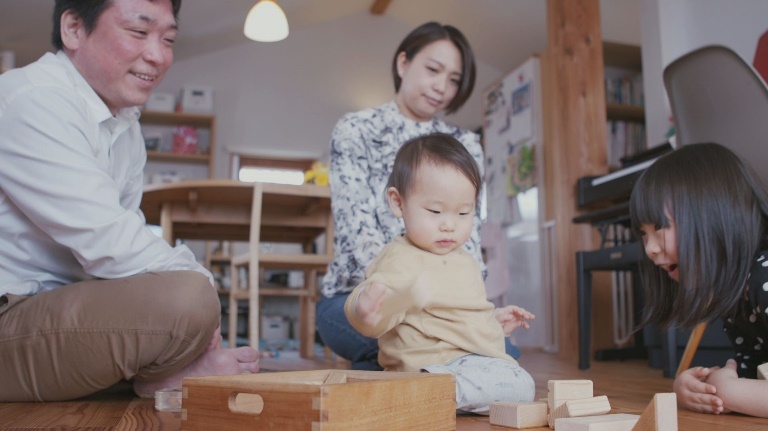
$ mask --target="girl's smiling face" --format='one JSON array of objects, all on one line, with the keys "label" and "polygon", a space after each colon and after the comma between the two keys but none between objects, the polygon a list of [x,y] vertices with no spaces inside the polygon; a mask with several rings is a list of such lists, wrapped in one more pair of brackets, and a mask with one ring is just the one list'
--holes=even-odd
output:
[{"label": "girl's smiling face", "polygon": [[676,227],[673,219],[667,213],[667,226],[647,223],[640,225],[640,233],[642,238],[645,251],[648,257],[653,261],[655,265],[665,270],[672,279],[679,281],[679,275],[678,260],[676,238]]}]

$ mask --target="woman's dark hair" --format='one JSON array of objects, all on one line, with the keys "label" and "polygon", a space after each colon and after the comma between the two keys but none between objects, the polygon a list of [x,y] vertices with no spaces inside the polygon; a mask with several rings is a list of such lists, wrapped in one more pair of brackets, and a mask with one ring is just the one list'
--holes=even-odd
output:
[{"label": "woman's dark hair", "polygon": [[456,95],[446,109],[446,114],[451,114],[457,111],[466,101],[470,96],[473,90],[475,82],[476,69],[473,51],[463,34],[457,29],[450,25],[442,25],[436,22],[428,22],[411,31],[400,44],[395,53],[392,63],[392,73],[396,92],[398,92],[402,81],[398,73],[397,60],[399,53],[404,52],[408,61],[412,61],[415,55],[426,46],[434,42],[442,40],[450,40],[460,52],[462,60],[462,74]]},{"label": "woman's dark hair", "polygon": [[450,135],[441,133],[435,133],[414,138],[408,141],[399,149],[396,155],[393,170],[389,178],[386,188],[395,187],[404,199],[410,190],[416,173],[423,162],[427,162],[437,166],[450,166],[455,168],[469,180],[475,188],[475,199],[477,200],[482,183],[482,178],[477,164],[466,148],[456,139]]},{"label": "woman's dark hair", "polygon": [[664,327],[674,325],[689,329],[701,322],[734,315],[737,303],[744,293],[751,265],[765,234],[768,205],[768,197],[763,185],[751,169],[730,150],[718,144],[707,143],[686,145],[658,159],[643,173],[634,187],[630,201],[630,211],[633,230],[640,237],[640,225],[670,226],[670,218],[675,224],[679,281],[672,280],[664,270],[656,266],[647,258],[641,263],[641,277],[645,292],[645,310],[642,324],[656,323]]},{"label": "woman's dark hair", "polygon": [[[95,28],[99,17],[111,4],[111,0],[56,0],[54,8],[53,17],[52,44],[56,50],[63,49],[63,42],[61,38],[61,29],[60,25],[61,17],[66,10],[72,10],[76,15],[82,19],[85,30],[89,36]],[[171,0],[174,18],[178,19],[178,15],[181,5],[181,0]],[[155,0],[146,0],[149,1],[157,1]]]}]

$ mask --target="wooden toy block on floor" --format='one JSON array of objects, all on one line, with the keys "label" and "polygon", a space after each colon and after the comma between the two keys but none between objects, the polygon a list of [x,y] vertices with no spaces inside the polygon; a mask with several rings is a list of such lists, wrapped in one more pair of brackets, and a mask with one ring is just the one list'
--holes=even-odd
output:
[{"label": "wooden toy block on floor", "polygon": [[572,400],[589,398],[593,398],[593,382],[590,380],[548,380],[548,403],[549,409],[548,424],[550,428],[554,428],[555,411],[567,401]]},{"label": "wooden toy block on floor", "polygon": [[757,367],[757,378],[761,380],[768,380],[768,363],[765,363]]},{"label": "wooden toy block on floor", "polygon": [[536,427],[547,426],[547,412],[548,406],[546,402],[517,403],[505,402],[490,403],[490,424],[504,426],[518,429]]},{"label": "wooden toy block on floor", "polygon": [[608,414],[610,415],[591,416],[572,418],[560,418],[555,421],[555,427],[556,431],[631,431],[638,420],[639,415],[623,414]]},{"label": "wooden toy block on floor", "polygon": [[550,420],[554,425],[554,421],[559,418],[565,418],[589,416],[601,415],[610,413],[611,407],[606,395],[596,397],[572,400],[568,400],[555,410],[550,413],[551,417]]},{"label": "wooden toy block on floor", "polygon": [[637,423],[632,430],[635,431],[678,431],[676,393],[657,393],[643,412]]},{"label": "wooden toy block on floor", "polygon": [[[312,371],[283,372],[226,376],[184,378],[183,383],[181,425],[182,431],[197,431],[215,429],[238,431],[261,429],[278,429],[282,431],[338,431],[380,429],[384,423],[388,430],[420,431],[425,430],[436,431],[451,430],[456,428],[455,379],[449,374],[351,371],[347,370],[316,370]],[[328,379],[337,380],[333,373],[346,374],[346,383],[326,383]]]}]

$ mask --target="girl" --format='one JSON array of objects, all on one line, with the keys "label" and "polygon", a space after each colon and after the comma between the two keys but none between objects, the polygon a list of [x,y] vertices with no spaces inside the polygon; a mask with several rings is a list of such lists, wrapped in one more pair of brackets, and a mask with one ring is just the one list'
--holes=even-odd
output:
[{"label": "girl", "polygon": [[755,379],[757,366],[768,361],[768,248],[766,226],[768,218],[768,197],[762,185],[750,168],[731,151],[718,144],[695,144],[685,146],[660,158],[643,173],[634,188],[630,202],[632,226],[642,239],[648,258],[640,268],[646,295],[646,306],[643,324],[677,325],[686,328],[718,318],[725,319],[725,329],[736,350],[736,358],[728,360],[724,367],[688,369],[675,379],[674,388],[681,406],[694,411],[719,414],[731,411],[768,418],[768,382]]}]

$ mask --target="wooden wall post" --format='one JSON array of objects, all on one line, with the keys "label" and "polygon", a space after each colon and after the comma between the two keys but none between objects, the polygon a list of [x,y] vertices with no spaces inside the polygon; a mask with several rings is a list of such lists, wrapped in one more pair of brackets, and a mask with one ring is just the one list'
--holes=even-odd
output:
[{"label": "wooden wall post", "polygon": [[577,360],[578,352],[575,252],[598,248],[590,225],[574,225],[571,220],[577,214],[575,190],[577,179],[583,176],[606,174],[606,114],[604,84],[603,55],[599,0],[547,0],[547,27],[548,44],[542,64],[545,118],[545,171],[547,220],[555,220],[555,270],[556,275],[555,294],[558,304],[558,333],[559,357]]}]

